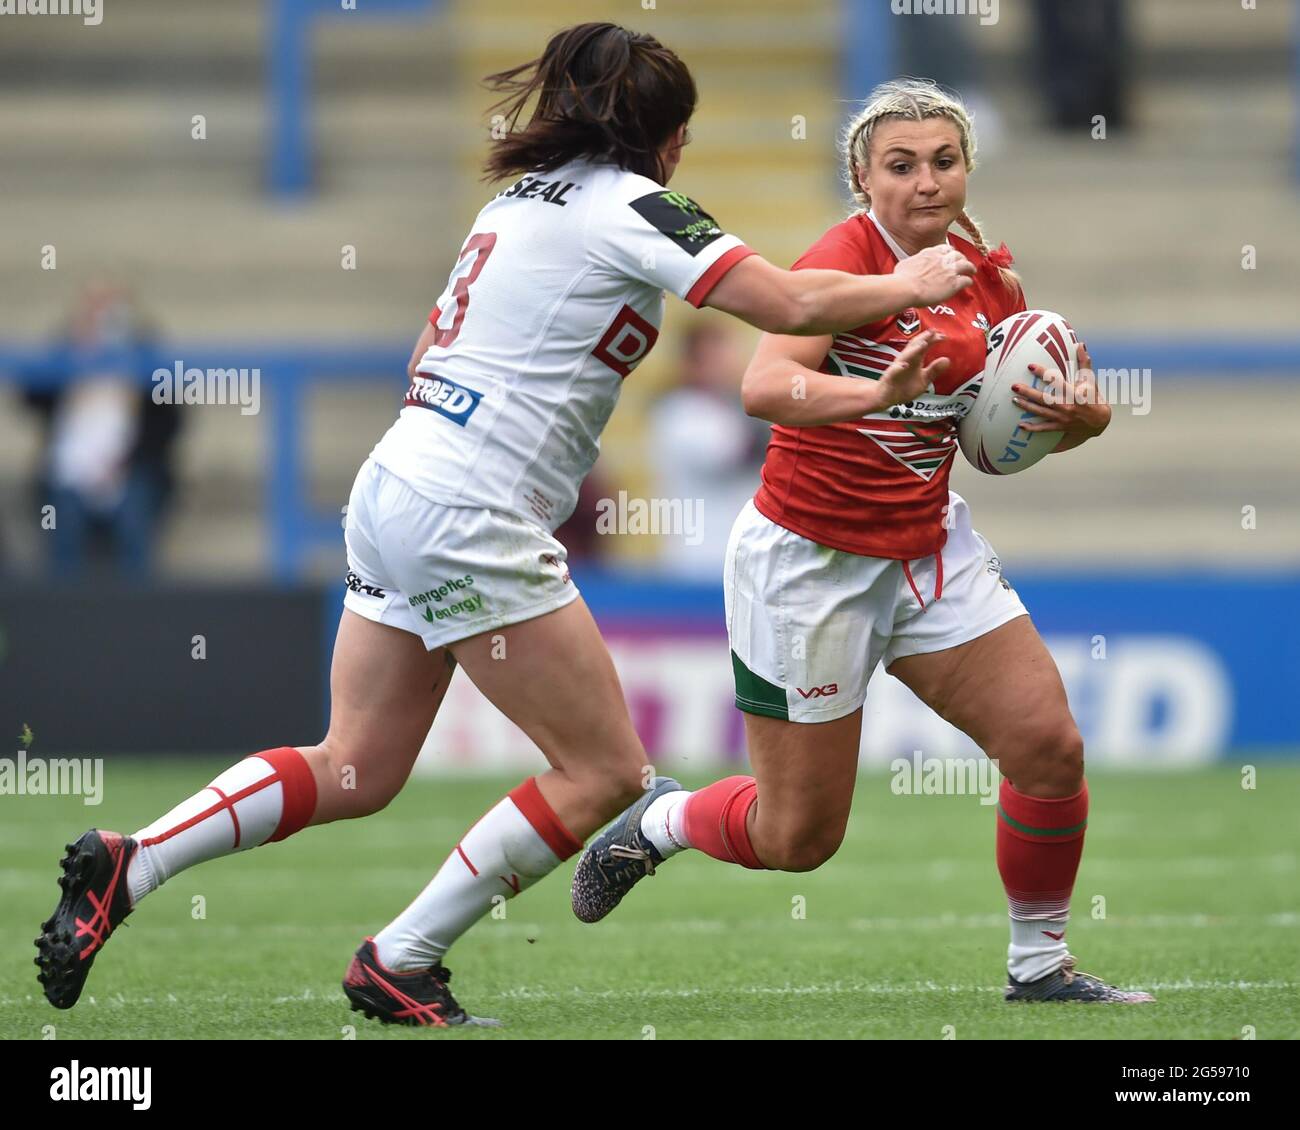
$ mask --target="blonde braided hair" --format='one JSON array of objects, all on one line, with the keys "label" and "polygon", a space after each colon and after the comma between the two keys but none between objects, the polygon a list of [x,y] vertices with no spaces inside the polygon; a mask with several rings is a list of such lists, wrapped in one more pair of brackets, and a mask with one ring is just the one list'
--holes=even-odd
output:
[{"label": "blonde braided hair", "polygon": [[[846,126],[841,138],[841,151],[845,165],[845,177],[849,190],[863,211],[871,207],[870,195],[861,182],[858,169],[869,167],[870,144],[875,127],[880,121],[901,119],[917,121],[935,118],[947,118],[957,128],[965,169],[969,175],[976,167],[976,144],[971,115],[959,98],[947,93],[931,79],[906,77],[882,83],[873,90],[860,111]],[[991,250],[978,221],[964,208],[955,221],[968,235],[981,256],[987,257]],[[1013,289],[1019,285],[1018,276],[1008,267],[998,267],[1003,279]]]}]

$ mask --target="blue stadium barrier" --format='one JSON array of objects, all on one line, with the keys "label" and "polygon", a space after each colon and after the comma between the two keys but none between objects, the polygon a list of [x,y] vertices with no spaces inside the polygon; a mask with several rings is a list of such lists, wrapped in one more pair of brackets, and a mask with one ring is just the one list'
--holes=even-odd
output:
[{"label": "blue stadium barrier", "polygon": [[[264,500],[271,568],[276,579],[287,582],[301,577],[310,549],[340,537],[339,512],[322,512],[311,506],[303,467],[301,423],[310,386],[326,381],[374,381],[388,385],[395,417],[400,408],[410,347],[373,343],[357,346],[282,344],[225,346],[175,343],[154,348],[154,361],[141,371],[141,381],[148,384],[155,369],[171,370],[178,359],[188,368],[259,369],[261,390],[270,409]],[[50,367],[51,352],[48,347],[8,348],[0,344],[0,379],[19,377],[25,388],[53,387],[65,382],[66,373]]]},{"label": "blue stadium barrier", "polygon": [[267,133],[267,181],[273,194],[282,198],[302,198],[312,186],[311,132],[310,45],[312,30],[318,20],[334,18],[430,17],[444,0],[355,0],[355,8],[345,9],[340,0],[272,0],[268,14],[269,24],[267,40],[268,89],[271,121]]},{"label": "blue stadium barrier", "polygon": [[[301,422],[309,386],[324,381],[375,381],[387,387],[382,394],[391,397],[397,415],[410,345],[370,342],[339,346],[290,342],[216,344],[172,342],[154,346],[154,361],[140,371],[141,381],[147,384],[156,367],[170,371],[178,359],[188,368],[257,369],[271,409],[267,449],[265,512],[272,573],[286,583],[301,576],[311,549],[338,539],[340,518],[338,512],[321,512],[311,506],[302,460]],[[1094,338],[1089,342],[1096,364],[1148,368],[1160,379],[1201,379],[1227,376],[1293,380],[1300,372],[1300,339],[1148,338]],[[66,381],[67,373],[53,366],[50,345],[0,345],[0,380],[15,380],[27,387],[53,387]]]},{"label": "blue stadium barrier", "polygon": [[858,0],[843,0],[840,7],[841,33],[841,69],[840,84],[848,110],[856,107],[875,86],[895,76],[896,36],[897,20],[893,15],[888,1],[863,3]]}]

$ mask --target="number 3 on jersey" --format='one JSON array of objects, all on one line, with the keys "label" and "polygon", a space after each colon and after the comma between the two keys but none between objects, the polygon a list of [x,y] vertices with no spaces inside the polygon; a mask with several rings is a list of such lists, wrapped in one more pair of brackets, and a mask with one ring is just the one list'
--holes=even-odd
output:
[{"label": "number 3 on jersey", "polygon": [[478,233],[467,240],[460,253],[456,266],[453,270],[449,290],[444,293],[443,300],[454,304],[454,315],[451,326],[444,329],[441,324],[450,310],[443,310],[441,300],[433,323],[437,329],[433,344],[442,348],[450,346],[459,334],[470,300],[469,289],[481,272],[495,245],[497,238],[496,233]]}]

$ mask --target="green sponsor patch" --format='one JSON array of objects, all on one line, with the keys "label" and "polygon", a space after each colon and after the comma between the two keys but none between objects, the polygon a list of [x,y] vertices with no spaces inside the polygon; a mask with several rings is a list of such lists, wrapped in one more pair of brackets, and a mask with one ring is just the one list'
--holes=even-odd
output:
[{"label": "green sponsor patch", "polygon": [[454,617],[463,613],[477,613],[483,608],[483,597],[481,593],[477,593],[458,602],[444,606],[427,605],[422,613],[423,618],[429,623]]},{"label": "green sponsor patch", "polygon": [[695,201],[679,192],[662,191],[649,194],[631,202],[630,206],[656,229],[692,256],[724,234],[712,217],[702,210]]}]

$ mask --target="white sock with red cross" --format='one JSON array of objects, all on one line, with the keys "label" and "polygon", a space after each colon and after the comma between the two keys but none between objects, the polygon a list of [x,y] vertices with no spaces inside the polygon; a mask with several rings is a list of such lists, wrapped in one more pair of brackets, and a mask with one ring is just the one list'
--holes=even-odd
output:
[{"label": "white sock with red cross", "polygon": [[253,754],[229,768],[202,790],[131,836],[141,846],[127,867],[128,892],[133,906],[172,876],[197,863],[286,838],[309,824],[316,807],[316,784],[310,764],[296,748],[282,747]]},{"label": "white sock with red cross", "polygon": [[378,958],[386,968],[401,973],[437,964],[460,935],[497,905],[532,885],[584,846],[565,827],[543,797],[535,779],[529,778],[489,810],[465,835],[429,883],[413,902],[374,938]]}]

